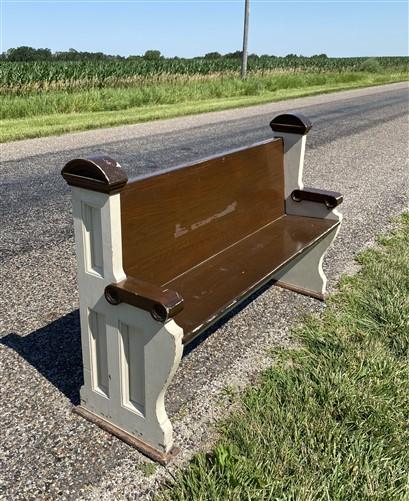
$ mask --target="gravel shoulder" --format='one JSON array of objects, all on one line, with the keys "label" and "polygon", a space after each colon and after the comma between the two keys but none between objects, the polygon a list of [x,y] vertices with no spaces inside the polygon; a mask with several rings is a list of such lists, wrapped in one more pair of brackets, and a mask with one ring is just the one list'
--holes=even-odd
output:
[{"label": "gravel shoulder", "polygon": [[[270,348],[291,345],[291,327],[304,313],[317,312],[326,307],[317,301],[274,287],[257,295],[186,354],[167,394],[167,408],[174,424],[176,443],[183,449],[174,465],[167,469],[154,465],[134,450],[72,413],[72,405],[77,403],[81,376],[81,360],[74,250],[69,193],[57,174],[65,160],[89,152],[89,147],[117,158],[132,175],[200,157],[211,147],[217,151],[269,137],[268,119],[273,112],[301,107],[292,101],[242,115],[245,110],[223,112],[217,117],[192,117],[161,123],[132,126],[125,131],[95,131],[92,144],[88,133],[39,141],[36,147],[33,142],[10,143],[2,152],[2,212],[5,216],[0,235],[2,258],[0,277],[3,289],[0,299],[0,397],[2,421],[0,451],[0,499],[148,499],[159,484],[196,452],[209,447],[215,437],[213,423],[231,409],[227,387],[240,388],[257,380],[261,370],[271,364]],[[306,185],[341,191],[346,199],[340,209],[345,219],[338,238],[327,254],[324,267],[333,290],[339,275],[357,270],[353,259],[356,253],[373,242],[376,235],[387,230],[392,217],[409,208],[408,115],[406,86],[387,90],[349,91],[348,97],[323,96],[321,102],[304,100],[305,113],[312,118],[315,126],[308,138],[304,178]]]}]

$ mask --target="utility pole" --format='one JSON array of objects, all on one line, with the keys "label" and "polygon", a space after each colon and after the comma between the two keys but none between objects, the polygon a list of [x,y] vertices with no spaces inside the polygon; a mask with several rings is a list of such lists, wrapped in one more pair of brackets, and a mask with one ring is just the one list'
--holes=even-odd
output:
[{"label": "utility pole", "polygon": [[247,61],[248,55],[247,51],[248,41],[248,32],[249,12],[249,8],[250,0],[245,0],[245,7],[244,22],[243,43],[242,60],[241,73],[241,77],[242,79],[246,78],[247,68]]}]

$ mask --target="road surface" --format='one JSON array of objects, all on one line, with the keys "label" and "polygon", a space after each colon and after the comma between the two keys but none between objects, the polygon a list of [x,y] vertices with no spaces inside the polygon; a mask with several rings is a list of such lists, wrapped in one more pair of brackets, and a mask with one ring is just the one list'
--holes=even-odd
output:
[{"label": "road surface", "polygon": [[[0,499],[122,499],[148,495],[168,473],[161,466],[148,478],[140,465],[147,461],[137,452],[72,413],[72,405],[77,403],[81,376],[80,340],[70,193],[59,172],[66,160],[91,154],[106,154],[118,160],[130,176],[171,166],[272,137],[268,124],[274,113],[298,109],[311,118],[314,125],[308,137],[304,179],[307,186],[341,191],[346,199],[341,207],[344,222],[337,241],[327,254],[325,269],[333,287],[341,273],[355,271],[354,255],[390,226],[390,218],[408,209],[409,191],[408,136],[408,84],[394,84],[388,86],[352,91],[197,116],[1,145],[1,223],[0,368],[1,435],[0,446]],[[314,300],[274,287],[256,297],[187,354],[168,393],[168,409],[174,424],[176,442],[183,450],[175,467],[213,439],[212,422],[228,410],[229,403],[225,385],[240,386],[253,380],[271,362],[266,349],[291,344],[290,326],[304,312],[318,311],[324,306]]]}]

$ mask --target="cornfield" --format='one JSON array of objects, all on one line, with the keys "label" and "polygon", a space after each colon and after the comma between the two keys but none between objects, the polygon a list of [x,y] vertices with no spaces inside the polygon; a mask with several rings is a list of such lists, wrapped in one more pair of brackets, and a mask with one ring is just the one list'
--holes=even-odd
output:
[{"label": "cornfield", "polygon": [[[94,89],[109,87],[127,87],[140,84],[189,79],[224,75],[229,76],[238,74],[240,67],[240,59],[206,59],[202,58],[192,59],[171,59],[145,60],[141,58],[137,60],[119,61],[47,62],[0,62],[0,94],[22,95],[29,93],[38,93],[50,90],[61,90],[68,91]],[[249,57],[249,73],[280,72],[352,72],[362,70],[367,58],[287,57],[272,57],[262,56],[258,58]],[[389,71],[407,71],[409,67],[409,57],[380,57],[373,60],[380,70]]]}]

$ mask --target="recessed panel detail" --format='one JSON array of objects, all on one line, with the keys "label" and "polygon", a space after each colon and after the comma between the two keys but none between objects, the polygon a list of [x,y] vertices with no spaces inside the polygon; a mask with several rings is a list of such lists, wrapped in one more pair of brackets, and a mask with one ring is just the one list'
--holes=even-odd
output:
[{"label": "recessed panel detail", "polygon": [[91,356],[92,378],[93,389],[103,393],[104,395],[109,396],[109,375],[108,368],[107,345],[106,324],[104,315],[89,309],[89,325],[91,336]]},{"label": "recessed panel detail", "polygon": [[145,381],[144,374],[145,370],[144,363],[144,342],[143,333],[133,327],[120,322],[120,326],[122,350],[121,351],[122,361],[121,365],[122,369],[122,375],[121,379],[122,387],[122,404],[131,410],[143,414],[144,412],[144,405],[145,393],[144,389]]},{"label": "recessed panel detail", "polygon": [[85,261],[86,271],[95,273],[103,277],[102,233],[100,208],[96,208],[82,202],[82,216],[84,232]]}]

